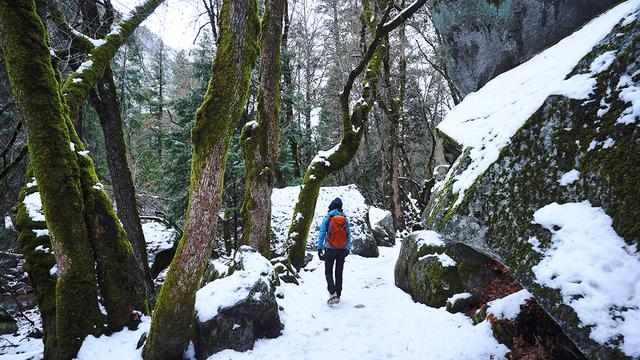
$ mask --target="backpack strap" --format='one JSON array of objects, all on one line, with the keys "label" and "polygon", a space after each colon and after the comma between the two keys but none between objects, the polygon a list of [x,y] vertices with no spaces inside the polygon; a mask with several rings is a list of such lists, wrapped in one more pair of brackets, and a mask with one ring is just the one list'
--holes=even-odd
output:
[{"label": "backpack strap", "polygon": [[333,216],[328,216],[328,218],[326,224],[326,236],[324,244],[325,244],[325,249],[326,249],[330,248],[328,247],[330,236],[330,223]]}]

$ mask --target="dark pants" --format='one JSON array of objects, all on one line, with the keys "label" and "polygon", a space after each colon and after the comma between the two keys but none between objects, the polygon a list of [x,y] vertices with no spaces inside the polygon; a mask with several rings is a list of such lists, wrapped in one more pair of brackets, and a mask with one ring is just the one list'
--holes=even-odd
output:
[{"label": "dark pants", "polygon": [[[327,288],[330,294],[335,294],[339,297],[341,297],[343,277],[343,270],[345,259],[347,253],[347,249],[326,249],[324,257],[325,267],[325,274],[327,282]],[[333,271],[334,263],[335,261],[335,283],[334,280],[334,276]]]}]

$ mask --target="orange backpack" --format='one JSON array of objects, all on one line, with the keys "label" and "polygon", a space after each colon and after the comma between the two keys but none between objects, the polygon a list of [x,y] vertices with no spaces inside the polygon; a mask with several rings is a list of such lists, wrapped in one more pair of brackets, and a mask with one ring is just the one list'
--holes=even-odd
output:
[{"label": "orange backpack", "polygon": [[329,218],[328,226],[328,230],[327,241],[333,248],[338,249],[342,249],[346,247],[347,237],[348,237],[346,228],[347,224],[347,220],[345,216],[341,215],[335,215]]}]

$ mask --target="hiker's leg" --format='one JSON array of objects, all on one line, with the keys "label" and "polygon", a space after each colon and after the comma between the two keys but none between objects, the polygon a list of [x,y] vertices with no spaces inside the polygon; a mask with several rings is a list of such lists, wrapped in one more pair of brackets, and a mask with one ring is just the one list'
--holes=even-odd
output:
[{"label": "hiker's leg", "polygon": [[327,284],[327,289],[331,295],[336,292],[335,285],[333,277],[333,269],[334,261],[336,260],[336,256],[335,252],[330,249],[326,249],[324,257],[325,267],[325,273]]},{"label": "hiker's leg", "polygon": [[335,285],[337,296],[340,297],[342,290],[343,274],[343,270],[346,254],[346,250],[340,250],[338,254],[337,254],[335,258],[336,263],[335,276]]}]

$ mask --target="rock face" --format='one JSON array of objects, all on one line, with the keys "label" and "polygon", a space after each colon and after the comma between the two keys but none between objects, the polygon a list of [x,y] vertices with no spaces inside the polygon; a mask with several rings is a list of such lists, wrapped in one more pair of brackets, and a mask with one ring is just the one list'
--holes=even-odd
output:
[{"label": "rock face", "polygon": [[441,36],[448,72],[463,95],[473,92],[498,75],[524,62],[543,49],[568,35],[595,16],[620,1],[614,0],[437,0],[432,8],[432,22]]},{"label": "rock face", "polygon": [[444,241],[437,233],[427,230],[422,230],[412,233],[403,239],[399,256],[395,268],[395,285],[411,295],[414,300],[432,307],[441,307],[446,305],[448,299],[456,294],[474,290],[487,284],[495,275],[491,265],[494,261],[462,244]]},{"label": "rock face", "polygon": [[278,306],[274,292],[278,279],[271,264],[255,250],[247,246],[242,246],[238,251],[233,274],[216,280],[208,284],[198,291],[196,298],[196,311],[194,345],[197,359],[206,359],[213,354],[224,349],[232,349],[238,351],[245,351],[253,348],[254,341],[261,338],[274,338],[280,335],[283,328],[279,315]]},{"label": "rock face", "polygon": [[391,246],[395,245],[395,229],[391,212],[389,211],[373,207],[370,207],[368,213],[369,224],[370,224],[372,233],[376,243],[379,246]]},{"label": "rock face", "polygon": [[[343,201],[343,209],[349,220],[352,238],[352,254],[368,257],[377,257],[379,253],[375,239],[368,222],[368,211],[369,207],[366,203],[364,198],[355,185],[345,185],[347,186],[321,187],[319,194],[313,220],[307,241],[307,250],[315,252],[317,245],[320,224],[327,213],[330,202],[339,196]],[[271,250],[275,257],[284,255],[285,249],[285,243],[300,188],[299,186],[278,189],[274,189],[272,195],[272,241]]]},{"label": "rock face", "polygon": [[[533,294],[542,308],[550,314],[586,357],[598,359],[640,358],[640,340],[635,332],[627,330],[640,327],[640,295],[633,285],[623,285],[620,293],[608,291],[610,284],[636,284],[640,277],[638,247],[640,243],[640,106],[640,19],[637,14],[623,18],[610,34],[579,62],[567,78],[586,77],[593,85],[586,97],[579,99],[556,95],[548,97],[541,107],[518,128],[493,162],[485,168],[464,192],[456,191],[455,182],[466,171],[478,164],[476,149],[467,148],[452,168],[447,179],[437,187],[424,214],[426,226],[440,232],[445,240],[462,242],[498,260],[512,271],[519,283]],[[590,250],[612,239],[618,242],[606,251]],[[563,241],[568,231],[579,246],[568,248],[569,244]],[[493,8],[499,11],[508,5],[515,6],[518,2],[504,2]],[[575,211],[577,225],[570,221],[567,211]],[[579,262],[589,256],[597,266]],[[584,309],[583,304],[591,304],[589,315]],[[574,280],[564,280],[567,273],[573,274]],[[589,226],[597,222],[597,230]]]},{"label": "rock face", "polygon": [[518,359],[586,359],[569,339],[563,334],[561,329],[553,320],[538,304],[526,290],[521,290],[505,297],[489,302],[488,308],[481,311],[486,318],[481,319],[490,322],[494,338],[511,349],[511,358]]}]

